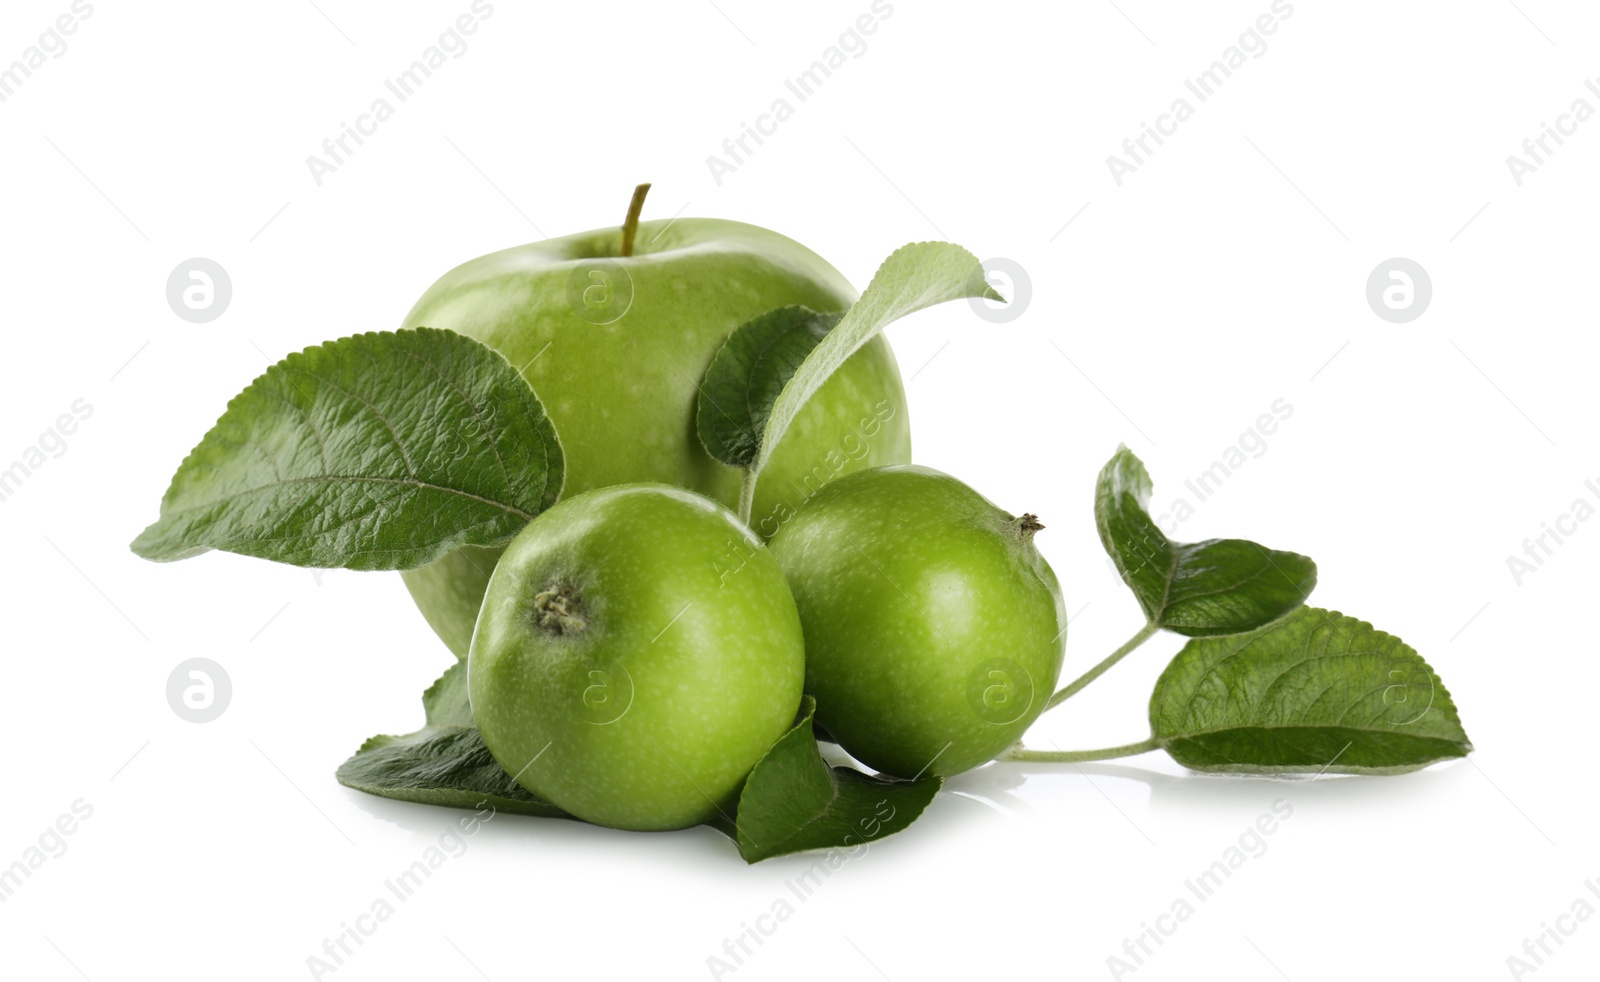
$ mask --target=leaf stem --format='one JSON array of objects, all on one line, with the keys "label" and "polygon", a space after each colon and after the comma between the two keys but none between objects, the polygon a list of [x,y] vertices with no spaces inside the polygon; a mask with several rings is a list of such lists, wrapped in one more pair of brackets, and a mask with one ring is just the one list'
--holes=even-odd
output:
[{"label": "leaf stem", "polygon": [[640,183],[635,189],[622,228],[622,240],[619,256],[628,257],[632,255],[639,221],[646,195],[651,187],[651,183]]},{"label": "leaf stem", "polygon": [[1153,622],[1149,622],[1137,633],[1103,660],[1072,682],[1054,694],[1046,704],[1045,712],[1058,705],[1088,685],[1155,634],[1160,628]]},{"label": "leaf stem", "polygon": [[741,522],[748,526],[751,521],[753,509],[755,488],[758,476],[758,472],[752,467],[747,467],[743,470],[738,507],[738,516]]},{"label": "leaf stem", "polygon": [[1078,751],[1051,751],[1026,749],[1019,744],[1001,755],[999,760],[1021,762],[1070,763],[1090,762],[1131,756],[1162,748],[1161,739],[1152,736],[1144,741],[1096,750]]}]

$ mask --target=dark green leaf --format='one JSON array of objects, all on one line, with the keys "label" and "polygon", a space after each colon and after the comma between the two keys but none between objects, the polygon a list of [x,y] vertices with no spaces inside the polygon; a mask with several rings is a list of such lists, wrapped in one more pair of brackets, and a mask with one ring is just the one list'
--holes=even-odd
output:
[{"label": "dark green leaf", "polygon": [[548,817],[567,817],[560,809],[523,789],[493,758],[475,727],[439,726],[401,737],[375,736],[338,769],[336,776],[340,784],[378,796],[427,804],[474,809],[489,805],[500,811]]},{"label": "dark green leaf", "polygon": [[1306,556],[1275,550],[1242,539],[1215,539],[1189,544],[1170,541],[1151,519],[1147,509],[1153,485],[1143,463],[1128,449],[1122,446],[1098,476],[1095,510],[1100,539],[1152,624],[1193,638],[1237,634],[1273,621],[1300,606],[1316,585],[1316,564]]},{"label": "dark green leaf", "polygon": [[1249,634],[1190,640],[1159,678],[1149,706],[1152,734],[1179,763],[1196,770],[1271,773],[1293,772],[1392,773],[1420,768],[1441,760],[1465,756],[1472,749],[1448,692],[1427,663],[1408,645],[1360,620],[1317,608],[1305,607]]},{"label": "dark green leaf", "polygon": [[697,429],[702,443],[712,457],[732,467],[747,467],[756,459],[761,436],[774,402],[812,350],[840,320],[842,313],[820,313],[796,304],[772,310],[740,326],[722,345],[707,371],[698,400]]},{"label": "dark green leaf", "polygon": [[356,754],[339,767],[336,776],[340,784],[378,796],[421,803],[475,809],[488,805],[503,812],[550,817],[569,817],[558,808],[522,788],[494,759],[473,725],[467,695],[465,662],[456,662],[423,695],[428,725],[418,732],[403,736],[378,735],[366,741]]},{"label": "dark green leaf", "polygon": [[502,355],[474,340],[449,331],[422,329],[355,335],[288,356],[233,399],[223,417],[181,464],[162,502],[160,518],[133,541],[133,551],[148,559],[167,562],[218,549],[305,566],[404,570],[431,562],[460,546],[500,544],[558,498],[563,482],[563,458],[557,435],[533,391]]},{"label": "dark green leaf", "polygon": [[910,781],[874,777],[846,767],[830,767],[822,758],[813,731],[814,700],[806,696],[796,725],[775,743],[749,775],[739,801],[737,817],[737,839],[742,856],[751,863],[786,854],[813,849],[856,850],[908,826],[925,808],[943,783],[937,776]]}]

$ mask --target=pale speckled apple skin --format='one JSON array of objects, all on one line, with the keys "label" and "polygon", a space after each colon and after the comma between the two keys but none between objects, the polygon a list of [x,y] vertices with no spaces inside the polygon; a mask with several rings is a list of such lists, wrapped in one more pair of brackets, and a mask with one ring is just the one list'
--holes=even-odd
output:
[{"label": "pale speckled apple skin", "polygon": [[[473,260],[446,274],[417,302],[402,326],[447,328],[473,337],[499,350],[534,386],[562,442],[566,468],[565,496],[622,482],[659,481],[692,488],[732,506],[737,503],[741,473],[707,456],[694,429],[698,385],[716,351],[735,328],[765,311],[795,303],[826,311],[846,309],[858,296],[847,280],[821,257],[793,240],[753,225],[716,219],[686,218],[640,223],[635,256],[618,258],[620,231],[610,228],[512,248]],[[902,380],[887,341],[880,335],[849,359],[808,402],[788,431],[759,482],[750,524],[767,537],[826,481],[867,467],[910,461],[910,434]],[[458,657],[465,657],[481,596],[501,550],[469,547],[402,576],[427,621]],[[568,299],[568,279],[585,259],[611,258],[627,272],[633,299],[622,318],[602,326],[581,318]]]},{"label": "pale speckled apple skin", "polygon": [[[469,691],[474,718],[491,753],[523,786],[579,818],[616,828],[655,830],[685,828],[734,811],[735,797],[751,767],[794,722],[804,681],[804,649],[799,617],[781,571],[759,539],[722,505],[692,492],[655,483],[604,488],[564,500],[531,522],[511,543],[491,577],[468,658]],[[575,634],[556,634],[536,626],[533,603],[539,592],[562,583],[578,588],[586,626]]]},{"label": "pale speckled apple skin", "polygon": [[[1014,518],[954,477],[922,466],[893,466],[851,475],[827,486],[770,541],[770,549],[784,571],[800,611],[807,647],[807,690],[817,701],[816,720],[854,757],[876,770],[907,778],[923,774],[952,775],[987,762],[1016,741],[1041,712],[1056,686],[1064,656],[1066,613],[1057,579],[1030,539],[1019,539],[1007,524]],[[1020,717],[999,724],[978,714],[971,700],[970,681],[986,660],[1008,658],[1027,672],[1032,695]]]}]

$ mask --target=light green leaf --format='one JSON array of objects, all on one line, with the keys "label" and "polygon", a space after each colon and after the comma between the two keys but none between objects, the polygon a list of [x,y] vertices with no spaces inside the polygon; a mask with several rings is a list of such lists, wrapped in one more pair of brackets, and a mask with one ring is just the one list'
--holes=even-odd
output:
[{"label": "light green leaf", "polygon": [[465,659],[452,664],[424,693],[422,699],[425,711],[426,726],[474,726],[475,722],[471,710]]},{"label": "light green leaf", "polygon": [[160,517],[133,542],[133,551],[150,560],[171,561],[218,549],[305,566],[362,569],[407,569],[427,564],[460,546],[501,544],[560,496],[564,473],[561,444],[536,395],[502,355],[474,340],[446,330],[421,329],[350,336],[287,356],[232,400],[225,414],[180,466],[162,502]]},{"label": "light green leaf", "polygon": [[1100,538],[1126,584],[1132,589],[1150,624],[1192,637],[1235,634],[1267,624],[1300,606],[1316,585],[1317,570],[1312,559],[1290,552],[1273,550],[1244,539],[1215,539],[1189,544],[1171,541],[1152,521],[1147,511],[1153,485],[1143,463],[1126,447],[1120,447],[1098,478],[1095,509]]},{"label": "light green leaf", "polygon": [[1319,608],[1302,607],[1284,618],[1248,634],[1189,641],[1158,680],[1149,708],[1153,736],[1180,764],[1197,770],[1266,773],[1395,773],[1466,755],[1472,749],[1450,696],[1430,666],[1408,645],[1360,620]]},{"label": "light green leaf", "polygon": [[[894,252],[880,266],[864,293],[810,352],[770,402],[754,456],[749,461],[742,491],[740,514],[748,518],[756,478],[765,467],[795,416],[811,397],[846,360],[892,322],[911,313],[942,302],[965,298],[1004,299],[987,283],[981,263],[967,250],[945,241],[907,244]],[[731,356],[717,369],[720,377],[708,380],[703,390],[734,401],[727,389],[739,386],[739,367],[747,359]],[[763,417],[762,409],[778,373],[760,373],[751,379],[758,385],[746,387],[747,415],[752,422]],[[760,343],[733,342],[744,355],[761,347]],[[737,330],[763,331],[748,324]]]},{"label": "light green leaf", "polygon": [[858,850],[909,825],[926,807],[943,783],[937,776],[908,781],[876,777],[845,767],[830,767],[821,756],[813,730],[814,700],[807,695],[802,704],[799,721],[759,761],[747,779],[738,804],[736,837],[742,855],[749,863],[809,849]]},{"label": "light green leaf", "polygon": [[775,401],[810,353],[840,321],[843,313],[819,313],[803,306],[795,305],[774,309],[750,321],[732,333],[719,350],[708,369],[698,398],[697,429],[702,443],[713,458],[733,467],[748,467],[757,457],[761,437]]}]

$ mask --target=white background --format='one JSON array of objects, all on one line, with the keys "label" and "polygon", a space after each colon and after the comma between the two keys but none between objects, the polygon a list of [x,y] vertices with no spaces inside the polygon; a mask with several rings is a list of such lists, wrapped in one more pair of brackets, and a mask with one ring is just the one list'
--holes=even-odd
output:
[{"label": "white background", "polygon": [[[868,1],[495,5],[468,45],[318,187],[305,162],[470,6],[469,1],[95,4],[67,45],[0,105],[0,268],[7,311],[0,463],[18,459],[80,397],[94,413],[4,504],[5,780],[0,866],[19,858],[79,798],[94,812],[0,909],[4,975],[21,979],[292,979],[459,815],[346,791],[332,771],[367,736],[420,724],[419,692],[449,663],[392,573],[311,572],[222,554],[156,567],[129,553],[176,465],[237,391],[282,355],[331,337],[393,327],[434,277],[474,254],[618,222],[634,182],[655,181],[646,216],[721,215],[780,230],[824,254],[860,287],[887,253],[911,239],[946,238],[1026,267],[1034,295],[1021,319],[997,326],[952,303],[889,329],[908,383],[918,461],[956,473],[1011,511],[1035,510],[1074,618],[1065,673],[1075,676],[1136,630],[1140,617],[1094,539],[1093,476],[1123,440],[1150,464],[1160,511],[1281,397],[1294,414],[1176,534],[1246,536],[1318,559],[1317,604],[1363,617],[1413,644],[1445,678],[1478,749],[1471,759],[1404,777],[1283,781],[1188,776],[1160,754],[1083,768],[993,765],[953,780],[919,823],[844,866],[804,903],[784,887],[811,861],[798,856],[747,867],[713,830],[647,835],[512,817],[494,819],[330,977],[341,979],[710,978],[707,959],[783,896],[797,909],[729,979],[1104,978],[1108,961],[1280,797],[1294,810],[1252,860],[1130,976],[1145,979],[1507,978],[1509,958],[1600,879],[1593,829],[1594,586],[1600,522],[1585,523],[1518,585],[1506,561],[1600,482],[1594,431],[1597,120],[1588,121],[1518,187],[1505,160],[1580,97],[1600,69],[1594,8],[1543,0],[1407,4],[1301,2],[1247,63],[1119,187],[1105,163],[1268,9],[1269,2],[895,4],[866,45],[719,187],[705,163],[868,9]],[[1086,748],[1142,739],[1149,686],[1180,639],[1162,636],[1037,728],[1035,743]],[[196,655],[224,664],[235,689],[227,712],[204,726],[179,720],[164,697],[168,672]],[[1432,306],[1407,325],[1384,322],[1366,304],[1367,274],[1394,255],[1417,260],[1432,274]],[[209,325],[180,321],[164,299],[168,273],[200,255],[232,274],[232,305]],[[1537,979],[1591,979],[1600,963],[1600,919],[1573,921]],[[0,65],[22,54],[69,1],[9,0],[0,11]]]}]

